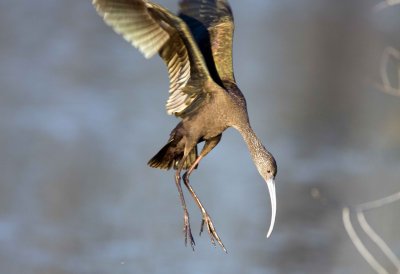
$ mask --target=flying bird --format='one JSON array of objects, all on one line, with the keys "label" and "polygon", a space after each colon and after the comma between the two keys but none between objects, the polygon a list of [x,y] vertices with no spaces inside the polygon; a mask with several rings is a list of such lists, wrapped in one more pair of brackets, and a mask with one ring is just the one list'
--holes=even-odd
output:
[{"label": "flying bird", "polygon": [[[232,49],[234,22],[230,5],[225,0],[183,0],[179,2],[180,10],[178,16],[158,4],[144,0],[93,0],[93,4],[106,23],[135,47],[148,59],[158,53],[167,66],[170,81],[169,96],[166,105],[167,113],[182,119],[172,131],[166,145],[147,163],[150,167],[164,169],[175,169],[175,181],[179,194],[184,213],[184,225],[185,245],[189,239],[192,249],[195,245],[190,226],[189,215],[181,185],[181,178],[202,213],[201,233],[205,224],[212,244],[218,243],[226,253],[226,250],[216,230],[211,218],[193,189],[189,181],[190,176],[202,159],[220,142],[222,134],[227,128],[232,127],[242,135],[258,171],[268,186],[271,204],[271,222],[267,234],[268,238],[273,230],[276,213],[276,203],[275,178],[277,171],[276,161],[272,155],[263,145],[250,125],[245,98],[235,82],[232,60]],[[198,154],[197,145],[204,142],[202,150]]]}]

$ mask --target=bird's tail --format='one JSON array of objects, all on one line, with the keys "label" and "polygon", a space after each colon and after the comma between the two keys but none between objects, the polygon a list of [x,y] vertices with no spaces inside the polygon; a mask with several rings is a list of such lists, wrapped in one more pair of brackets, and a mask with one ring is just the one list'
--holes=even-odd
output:
[{"label": "bird's tail", "polygon": [[[172,140],[170,140],[153,158],[149,160],[148,164],[150,167],[164,169],[169,169],[173,167],[176,170],[179,166],[183,156],[183,151],[176,151],[176,143]],[[193,164],[197,158],[198,154],[196,145],[190,152],[188,156],[183,165],[183,169],[189,169]]]}]

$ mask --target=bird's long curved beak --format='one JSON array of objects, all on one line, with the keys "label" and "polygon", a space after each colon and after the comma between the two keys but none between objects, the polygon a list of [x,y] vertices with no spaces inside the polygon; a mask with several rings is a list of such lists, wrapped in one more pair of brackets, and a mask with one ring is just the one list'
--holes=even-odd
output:
[{"label": "bird's long curved beak", "polygon": [[275,183],[273,179],[268,179],[266,181],[269,192],[269,194],[271,202],[271,221],[269,229],[266,236],[268,239],[271,234],[274,226],[276,215],[276,196]]}]

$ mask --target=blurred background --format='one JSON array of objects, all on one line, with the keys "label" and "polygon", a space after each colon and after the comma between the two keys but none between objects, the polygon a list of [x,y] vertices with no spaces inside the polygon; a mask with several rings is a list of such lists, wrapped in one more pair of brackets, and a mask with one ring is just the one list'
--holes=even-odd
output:
[{"label": "blurred background", "polygon": [[[228,250],[228,254],[211,245],[207,232],[198,238],[201,215],[186,192],[196,244],[195,252],[185,245],[182,231],[183,215],[172,173],[149,168],[145,164],[165,143],[178,120],[166,114],[164,105],[168,95],[168,75],[160,58],[146,59],[104,24],[89,1],[3,0],[0,5],[0,272],[5,274],[34,273],[48,274],[93,273],[375,273],[358,252],[348,236],[342,222],[342,208],[385,197],[400,191],[400,99],[399,83],[400,75],[400,5],[386,6],[378,0],[268,0],[230,1],[235,16],[234,63],[236,79],[247,100],[250,118],[254,129],[278,161],[277,191],[278,205],[276,227],[270,239],[264,239],[270,218],[270,205],[266,186],[253,164],[241,136],[232,129],[226,131],[219,146],[205,159],[192,177],[192,184],[211,215],[218,232]],[[365,213],[368,222],[396,254],[400,256],[400,201]],[[365,235],[360,237],[388,273],[397,273],[396,268]],[[177,1],[156,1],[176,13]],[[356,230],[357,220],[351,215]]]}]

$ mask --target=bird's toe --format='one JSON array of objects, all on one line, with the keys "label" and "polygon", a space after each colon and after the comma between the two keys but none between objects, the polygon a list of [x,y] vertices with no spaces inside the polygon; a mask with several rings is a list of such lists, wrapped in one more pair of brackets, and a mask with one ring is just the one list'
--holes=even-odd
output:
[{"label": "bird's toe", "polygon": [[201,227],[200,234],[202,233],[204,224],[206,224],[208,232],[210,237],[211,242],[215,247],[216,243],[217,241],[218,243],[224,251],[224,252],[228,252],[227,251],[225,247],[217,233],[213,223],[209,215],[208,214],[204,214]]}]

